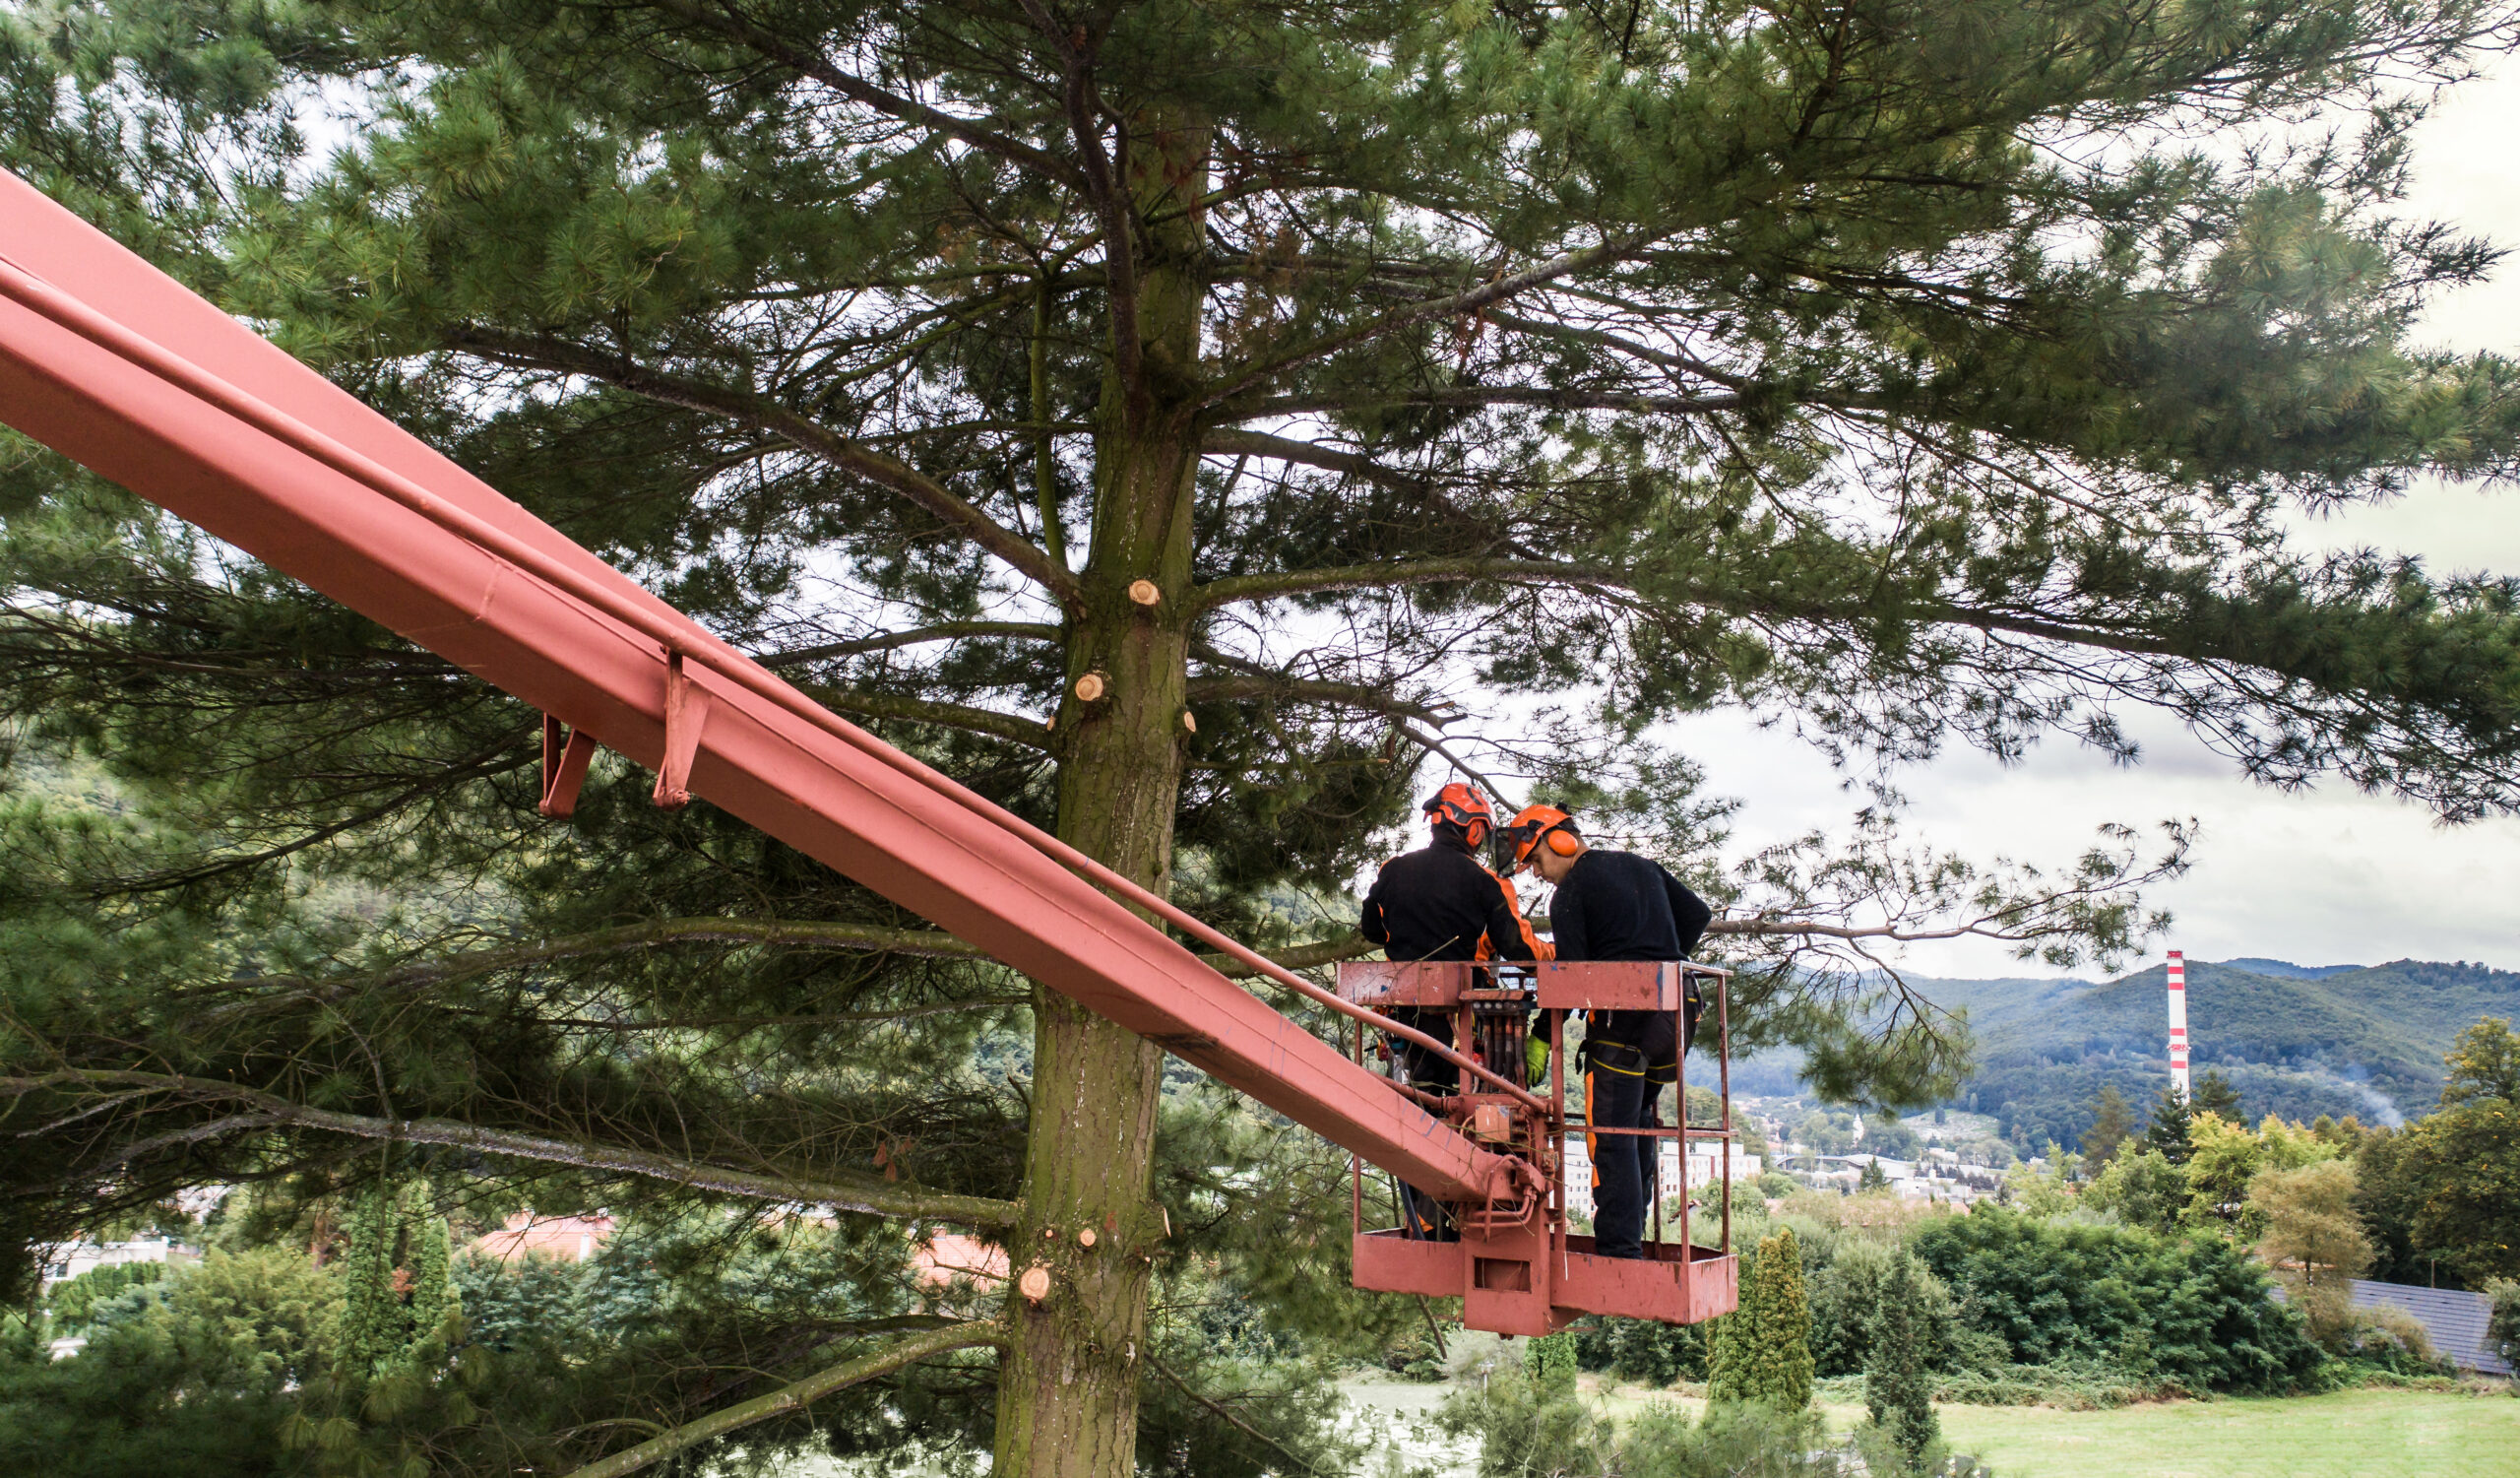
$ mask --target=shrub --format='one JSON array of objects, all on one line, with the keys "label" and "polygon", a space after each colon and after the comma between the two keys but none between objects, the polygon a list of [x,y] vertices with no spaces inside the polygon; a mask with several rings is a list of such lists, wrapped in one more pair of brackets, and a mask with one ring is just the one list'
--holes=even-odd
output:
[{"label": "shrub", "polygon": [[100,1266],[56,1285],[49,1298],[49,1311],[56,1334],[75,1333],[87,1327],[98,1307],[130,1289],[158,1282],[166,1274],[167,1264],[157,1262],[130,1262]]},{"label": "shrub", "polygon": [[1458,1391],[1435,1410],[1434,1424],[1450,1436],[1475,1438],[1479,1445],[1478,1478],[1547,1474],[1581,1478],[1606,1473],[1615,1450],[1612,1425],[1586,1408],[1568,1385],[1538,1382],[1519,1371],[1505,1370],[1478,1389]]},{"label": "shrub", "polygon": [[2432,1351],[2426,1328],[2411,1313],[2391,1305],[2362,1309],[2348,1309],[2337,1324],[2332,1350],[2355,1363],[2393,1375],[2406,1376],[2449,1375],[2454,1369]]},{"label": "shrub", "polygon": [[2491,1304],[2487,1340],[2516,1372],[2520,1372],[2520,1281],[2498,1280],[2488,1289]]},{"label": "shrub", "polygon": [[2115,1225],[2039,1221],[1984,1204],[1972,1213],[1920,1228],[1911,1246],[1951,1289],[1967,1325],[2000,1339],[2008,1362],[2036,1365],[2071,1359],[2117,1365],[2131,1376],[2167,1380],[2192,1390],[2279,1391],[2297,1388],[2315,1375],[2321,1357],[2304,1335],[2300,1314],[2275,1300],[2265,1270],[2229,1243],[2211,1235],[2169,1238]]},{"label": "shrub", "polygon": [[1525,1370],[1535,1382],[1544,1387],[1563,1386],[1571,1389],[1578,1370],[1576,1335],[1570,1330],[1529,1340],[1524,1351]]},{"label": "shrub", "polygon": [[[1811,1347],[1817,1376],[1828,1377],[1858,1374],[1866,1369],[1872,1326],[1882,1299],[1882,1278],[1904,1253],[1899,1244],[1850,1240],[1839,1246],[1834,1256],[1809,1279],[1812,1325]],[[1928,1270],[1917,1265],[1914,1317],[1919,1322],[1927,1368],[1941,1368],[1950,1360],[1957,1309],[1946,1286]]]},{"label": "shrub", "polygon": [[1622,1425],[1587,1408],[1569,1387],[1545,1385],[1509,1370],[1479,1390],[1465,1390],[1449,1398],[1434,1414],[1435,1425],[1450,1436],[1479,1441],[1478,1478],[1820,1478],[1843,1471],[1836,1454],[1824,1449],[1821,1421],[1815,1412],[1781,1414],[1764,1407],[1717,1404],[1696,1424],[1676,1404],[1656,1404]]},{"label": "shrub", "polygon": [[1603,1317],[1587,1319],[1571,1329],[1578,1368],[1663,1388],[1680,1381],[1707,1379],[1710,1338],[1707,1324],[1673,1325],[1648,1320]]}]

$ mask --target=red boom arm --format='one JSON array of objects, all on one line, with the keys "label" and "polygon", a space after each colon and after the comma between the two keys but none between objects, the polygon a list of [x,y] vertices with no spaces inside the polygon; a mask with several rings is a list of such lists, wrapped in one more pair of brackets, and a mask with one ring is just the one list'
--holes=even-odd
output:
[{"label": "red boom arm", "polygon": [[0,419],[660,773],[660,791],[699,795],[1366,1159],[1448,1200],[1512,1197],[1530,1172],[1473,1142],[1238,987],[1043,850],[1047,838],[825,710],[623,575],[19,179],[0,170]]}]

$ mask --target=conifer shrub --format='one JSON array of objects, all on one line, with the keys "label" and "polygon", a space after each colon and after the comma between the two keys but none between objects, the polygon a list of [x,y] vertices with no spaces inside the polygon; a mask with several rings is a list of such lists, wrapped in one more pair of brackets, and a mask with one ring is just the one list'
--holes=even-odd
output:
[{"label": "conifer shrub", "polygon": [[1745,1276],[1739,1307],[1719,1321],[1710,1393],[1715,1399],[1757,1403],[1785,1413],[1800,1412],[1810,1405],[1813,1378],[1809,1316],[1800,1252],[1793,1227],[1786,1227],[1761,1242]]},{"label": "conifer shrub", "polygon": [[1894,1251],[1877,1276],[1865,1371],[1865,1401],[1871,1424],[1903,1459],[1909,1472],[1922,1472],[1928,1450],[1940,1440],[1940,1430],[1932,1405],[1930,1333],[1922,1314],[1929,1277],[1904,1247]]}]

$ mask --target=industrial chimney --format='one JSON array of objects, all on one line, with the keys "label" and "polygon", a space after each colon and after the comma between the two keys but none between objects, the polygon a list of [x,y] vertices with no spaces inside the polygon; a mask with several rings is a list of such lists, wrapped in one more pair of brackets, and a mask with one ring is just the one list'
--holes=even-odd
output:
[{"label": "industrial chimney", "polygon": [[2183,954],[2174,950],[2168,953],[2167,982],[2170,1066],[2175,1093],[2182,1101],[2190,1097],[2190,1080]]}]

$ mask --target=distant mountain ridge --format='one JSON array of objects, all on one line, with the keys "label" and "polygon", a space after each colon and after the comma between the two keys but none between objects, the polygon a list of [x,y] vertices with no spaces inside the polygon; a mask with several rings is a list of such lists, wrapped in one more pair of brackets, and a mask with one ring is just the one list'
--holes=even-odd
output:
[{"label": "distant mountain ridge", "polygon": [[2220,962],[2223,967],[2274,978],[2319,979],[2367,968],[2357,964],[2315,966],[2301,966],[2285,961],[2254,957]]},{"label": "distant mountain ridge", "polygon": [[[2220,1068],[2238,1088],[2250,1120],[2272,1112],[2297,1120],[2354,1115],[2366,1124],[2419,1116],[2438,1104],[2443,1058],[2458,1034],[2482,1016],[2520,1017],[2520,973],[2474,964],[2398,960],[2374,966],[2300,966],[2275,959],[2187,963],[2186,990],[2193,1069]],[[1953,1102],[1996,1117],[2016,1143],[2035,1148],[2050,1137],[2071,1147],[2091,1123],[2090,1105],[2104,1084],[2113,1084],[2140,1113],[2167,1085],[2166,967],[2158,964],[2114,980],[1908,978],[1921,994],[1946,1009],[1966,1010],[1978,1044],[1978,1069]],[[1736,1086],[1771,1092],[1795,1063],[1764,1060],[1735,1074]]]}]

